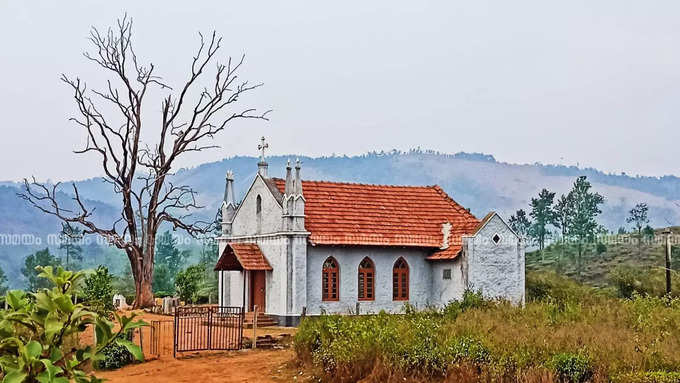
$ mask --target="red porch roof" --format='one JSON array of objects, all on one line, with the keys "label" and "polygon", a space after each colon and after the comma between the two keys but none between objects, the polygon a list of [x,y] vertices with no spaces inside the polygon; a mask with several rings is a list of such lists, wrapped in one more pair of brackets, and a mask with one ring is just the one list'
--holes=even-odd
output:
[{"label": "red porch roof", "polygon": [[228,243],[215,267],[215,271],[228,270],[273,270],[269,263],[261,251],[258,245],[253,243]]}]

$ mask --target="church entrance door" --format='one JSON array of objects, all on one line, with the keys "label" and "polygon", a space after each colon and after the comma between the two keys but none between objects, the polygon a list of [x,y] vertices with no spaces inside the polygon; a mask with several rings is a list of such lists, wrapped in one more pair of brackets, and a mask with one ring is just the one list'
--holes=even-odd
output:
[{"label": "church entrance door", "polygon": [[254,306],[257,305],[258,307],[258,311],[262,313],[265,312],[266,281],[265,276],[265,271],[258,271],[252,270],[251,273],[250,298],[250,311],[254,311]]}]

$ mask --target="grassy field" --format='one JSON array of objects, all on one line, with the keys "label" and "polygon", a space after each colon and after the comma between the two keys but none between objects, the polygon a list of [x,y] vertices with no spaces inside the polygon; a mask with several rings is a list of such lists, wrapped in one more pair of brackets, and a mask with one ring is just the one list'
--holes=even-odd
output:
[{"label": "grassy field", "polygon": [[613,297],[609,291],[588,287],[551,273],[530,273],[526,284],[531,300],[523,309],[505,303],[484,301],[477,293],[467,293],[463,301],[451,303],[442,310],[416,311],[406,307],[403,315],[327,316],[304,320],[295,338],[295,350],[300,361],[323,381],[336,382],[397,382],[574,382],[663,383],[680,381],[680,303],[679,299],[635,296],[632,300]]},{"label": "grassy field", "polygon": [[[600,245],[593,243],[585,246],[580,264],[578,260],[576,245],[551,244],[543,252],[535,251],[527,253],[526,263],[527,271],[546,271],[555,272],[579,281],[591,286],[605,288],[617,288],[616,284],[611,275],[616,269],[643,271],[646,277],[653,278],[657,288],[663,289],[664,285],[665,251],[663,237],[659,231],[654,237],[644,237],[639,244],[637,234],[611,235],[600,238]],[[672,265],[676,272],[680,272],[680,245],[676,244],[673,248],[674,259]],[[674,234],[680,235],[680,227],[672,228]],[[675,284],[676,295],[680,296],[680,285]]]}]

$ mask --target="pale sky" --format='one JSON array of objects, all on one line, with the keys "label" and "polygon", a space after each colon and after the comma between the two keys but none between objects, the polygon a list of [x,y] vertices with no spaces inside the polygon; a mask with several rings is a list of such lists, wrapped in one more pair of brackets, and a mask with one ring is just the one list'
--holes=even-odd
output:
[{"label": "pale sky", "polygon": [[[48,1],[0,0],[0,132],[0,180],[14,180],[33,175],[54,180],[83,178],[100,175],[98,159],[72,154],[84,141],[84,133],[66,120],[76,111],[69,89],[59,81],[60,72],[79,76],[95,87],[108,77],[82,56],[90,26],[106,28],[125,12],[134,19],[136,52],[142,61],[155,63],[157,72],[170,84],[178,85],[188,74],[190,61],[198,43],[198,31],[216,30],[225,37],[221,57],[247,55],[242,77],[265,85],[243,101],[242,105],[274,110],[269,121],[240,124],[218,136],[215,142],[223,148],[193,155],[179,165],[189,166],[239,154],[256,155],[257,137],[267,135],[272,154],[297,153],[315,156],[419,147],[446,152],[484,152],[510,163],[555,163],[588,166],[611,172],[649,175],[680,174],[680,162],[677,158],[680,135],[680,1],[544,1],[312,1]],[[147,100],[147,128],[156,129],[160,107],[160,93]]]}]

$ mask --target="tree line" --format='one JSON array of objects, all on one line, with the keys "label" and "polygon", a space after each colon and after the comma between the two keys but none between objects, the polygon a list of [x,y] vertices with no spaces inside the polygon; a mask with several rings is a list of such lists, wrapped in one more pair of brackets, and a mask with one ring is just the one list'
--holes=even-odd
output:
[{"label": "tree line", "polygon": [[[607,250],[605,245],[596,241],[597,236],[608,232],[607,228],[598,223],[598,218],[601,213],[601,205],[606,201],[602,195],[592,190],[592,186],[586,176],[579,176],[574,182],[570,191],[557,197],[556,193],[544,188],[540,191],[536,197],[531,198],[528,211],[521,209],[517,210],[509,219],[510,226],[520,235],[528,238],[537,249],[542,257],[547,243],[554,242],[561,245],[563,257],[565,244],[575,244],[577,267],[580,273],[585,248],[587,244],[596,242],[598,254]],[[639,246],[644,235],[653,236],[655,231],[649,225],[649,208],[646,203],[642,202],[635,205],[629,212],[625,222],[633,226],[633,233],[637,235]],[[621,226],[618,230],[618,234],[624,234],[628,233],[625,227]]]},{"label": "tree line", "polygon": [[[216,260],[218,249],[216,238],[218,232],[214,232],[201,238],[201,244],[196,263],[196,255],[191,250],[179,248],[177,238],[168,230],[157,236],[156,243],[155,271],[152,283],[153,292],[157,297],[178,296],[181,300],[194,303],[201,301],[211,302],[216,299],[217,285],[217,275],[213,270]],[[40,268],[49,266],[55,269],[62,267],[68,270],[77,271],[85,268],[83,262],[85,253],[80,241],[83,231],[65,223],[60,234],[61,241],[59,248],[61,255],[55,254],[48,248],[36,251],[25,258],[21,272],[26,282],[26,290],[37,291],[50,287],[50,280],[40,277]],[[114,292],[124,294],[131,304],[135,294],[135,285],[131,271],[127,269],[122,275],[111,276]],[[0,297],[8,291],[8,279],[0,267]],[[103,269],[108,274],[108,268],[100,264],[96,269],[95,274]]]}]

